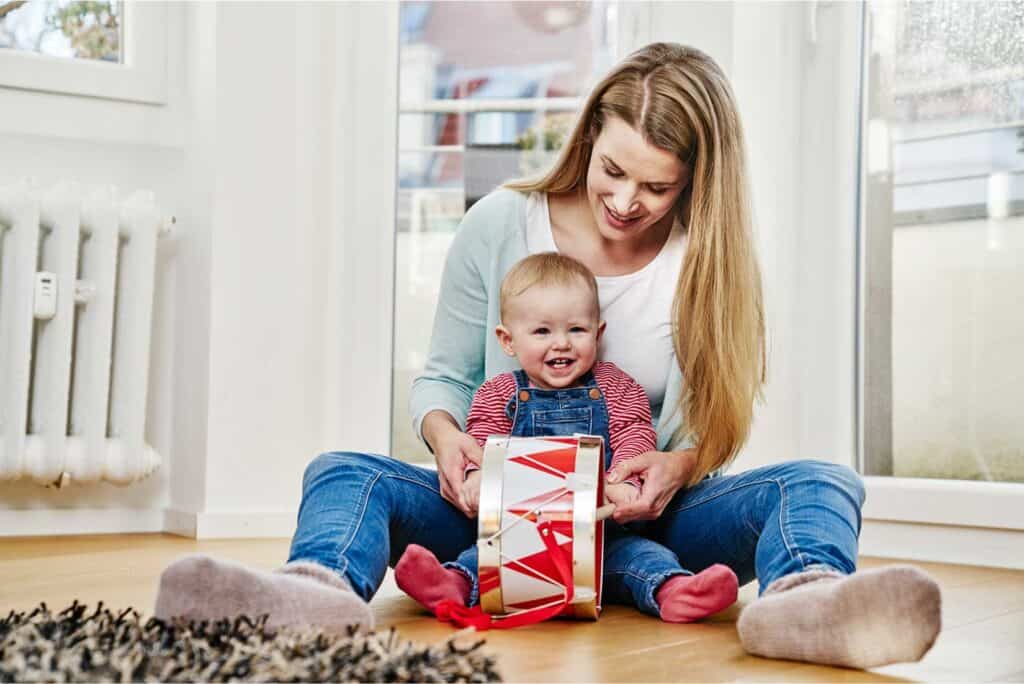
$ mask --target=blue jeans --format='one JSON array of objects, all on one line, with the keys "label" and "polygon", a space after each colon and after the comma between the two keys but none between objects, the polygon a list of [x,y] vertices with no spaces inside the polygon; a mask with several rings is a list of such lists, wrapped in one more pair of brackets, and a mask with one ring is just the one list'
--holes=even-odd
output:
[{"label": "blue jeans", "polygon": [[[646,536],[672,550],[687,570],[697,572],[719,562],[732,568],[743,584],[757,577],[762,589],[779,577],[814,567],[828,567],[844,573],[854,572],[864,490],[860,477],[847,467],[818,461],[795,461],[709,479],[676,495],[658,521],[636,527]],[[346,579],[360,596],[369,601],[380,585],[389,565],[394,565],[410,542],[430,549],[442,563],[456,561],[460,553],[475,543],[477,524],[441,497],[437,472],[382,456],[352,453],[326,453],[316,458],[306,469],[296,531],[288,561],[312,561],[328,567]],[[606,600],[613,603],[630,597],[647,612],[643,599],[653,579],[625,574],[605,577]],[[614,540],[608,541],[605,555],[617,552]]]}]

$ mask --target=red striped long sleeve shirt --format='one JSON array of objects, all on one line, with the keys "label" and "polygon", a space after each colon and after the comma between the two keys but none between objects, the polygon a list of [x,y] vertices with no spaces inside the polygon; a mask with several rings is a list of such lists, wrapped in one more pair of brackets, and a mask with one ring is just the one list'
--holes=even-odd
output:
[{"label": "red striped long sleeve shirt", "polygon": [[[656,448],[656,433],[652,425],[651,410],[645,391],[633,378],[610,362],[597,362],[593,369],[594,377],[604,397],[609,417],[609,447],[613,453],[612,467],[623,461]],[[513,426],[512,421],[504,412],[516,389],[516,381],[513,373],[503,373],[488,379],[476,392],[468,414],[466,431],[483,447],[489,435],[510,435]],[[477,469],[474,465],[466,471]]]}]

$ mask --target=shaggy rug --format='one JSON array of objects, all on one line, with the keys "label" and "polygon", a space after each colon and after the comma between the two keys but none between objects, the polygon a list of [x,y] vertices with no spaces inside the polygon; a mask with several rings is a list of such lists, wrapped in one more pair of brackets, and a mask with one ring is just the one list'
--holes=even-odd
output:
[{"label": "shaggy rug", "polygon": [[186,682],[256,681],[261,682],[485,682],[500,681],[495,658],[481,652],[482,640],[459,646],[453,638],[440,645],[423,645],[401,640],[394,631],[365,633],[353,630],[346,634],[332,635],[315,630],[267,630],[264,617],[254,621],[243,616],[233,621],[145,620],[131,608],[115,613],[99,604],[95,609],[77,602],[55,615],[43,604],[30,612],[12,612],[0,622],[0,682],[139,682],[143,681]]}]

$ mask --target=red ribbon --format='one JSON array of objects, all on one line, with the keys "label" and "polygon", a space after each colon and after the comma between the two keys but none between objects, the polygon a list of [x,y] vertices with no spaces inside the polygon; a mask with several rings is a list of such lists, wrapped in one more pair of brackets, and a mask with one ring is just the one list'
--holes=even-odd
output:
[{"label": "red ribbon", "polygon": [[491,629],[505,629],[538,623],[560,614],[572,602],[574,595],[574,585],[572,579],[571,562],[563,550],[556,543],[550,521],[542,518],[538,520],[536,528],[566,591],[564,599],[555,605],[524,610],[504,618],[496,618],[482,611],[479,605],[470,608],[450,599],[443,600],[435,606],[435,614],[440,621],[451,623],[458,627],[473,627],[480,631]]}]

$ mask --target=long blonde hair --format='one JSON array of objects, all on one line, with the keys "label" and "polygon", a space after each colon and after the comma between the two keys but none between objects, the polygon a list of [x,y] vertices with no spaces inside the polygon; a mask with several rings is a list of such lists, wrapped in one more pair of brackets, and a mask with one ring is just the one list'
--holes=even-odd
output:
[{"label": "long blonde hair", "polygon": [[663,408],[682,412],[684,426],[672,437],[673,446],[689,435],[697,442],[697,464],[688,484],[695,483],[732,459],[750,434],[754,402],[760,395],[766,374],[765,329],[760,273],[752,234],[742,129],[731,88],[719,66],[702,51],[676,44],[658,43],[643,47],[616,66],[590,93],[571,135],[552,169],[537,179],[512,182],[506,187],[523,192],[565,193],[584,190],[593,144],[609,117],[617,117],[635,129],[653,146],[672,152],[692,171],[692,179],[674,209],[687,231],[687,251],[673,298],[673,347],[686,385],[678,406]]}]

